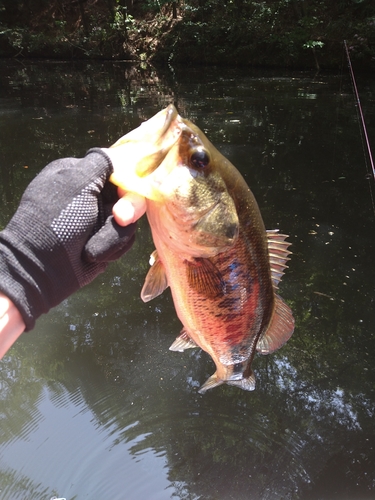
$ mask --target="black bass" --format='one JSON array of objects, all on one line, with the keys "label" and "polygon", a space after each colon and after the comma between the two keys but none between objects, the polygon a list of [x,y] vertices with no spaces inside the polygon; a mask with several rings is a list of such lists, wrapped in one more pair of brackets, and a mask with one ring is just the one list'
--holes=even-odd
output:
[{"label": "black bass", "polygon": [[[216,371],[200,389],[200,393],[224,383],[250,391],[255,389],[255,377],[251,367],[255,353],[268,354],[281,347],[293,334],[294,322],[291,310],[276,292],[290,254],[285,236],[275,231],[267,232],[254,196],[240,173],[208,140],[194,124],[177,115],[170,105],[168,113],[173,117],[173,126],[179,128],[178,138],[170,148],[159,166],[142,178],[148,187],[141,192],[147,196],[147,214],[156,250],[152,256],[152,263],[140,296],[146,302],[157,296],[170,286],[177,314],[183,325],[181,334],[170,347],[173,352],[199,346],[211,356],[216,366]],[[135,186],[123,184],[128,190],[137,190]]]}]

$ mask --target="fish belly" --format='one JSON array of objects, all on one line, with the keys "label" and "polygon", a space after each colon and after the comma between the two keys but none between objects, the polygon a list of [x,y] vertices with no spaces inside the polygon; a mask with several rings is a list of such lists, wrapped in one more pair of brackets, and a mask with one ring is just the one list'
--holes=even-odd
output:
[{"label": "fish belly", "polygon": [[[211,356],[216,366],[216,372],[202,388],[201,392],[223,383],[238,385],[244,389],[251,390],[255,389],[255,378],[251,370],[251,363],[259,337],[267,327],[272,313],[274,295],[269,270],[266,266],[260,265],[259,259],[255,259],[243,238],[239,238],[236,244],[230,251],[222,253],[210,259],[210,264],[221,278],[219,286],[205,286],[189,279],[192,266],[201,265],[200,262],[174,255],[165,248],[158,249],[159,254],[167,264],[167,276],[177,314],[184,327],[184,334]],[[203,273],[202,278],[210,279]]]}]

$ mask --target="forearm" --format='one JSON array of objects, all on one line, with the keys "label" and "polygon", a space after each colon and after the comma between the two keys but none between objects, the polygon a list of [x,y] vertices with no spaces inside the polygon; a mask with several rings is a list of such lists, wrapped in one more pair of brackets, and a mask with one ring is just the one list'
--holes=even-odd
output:
[{"label": "forearm", "polygon": [[0,233],[0,360],[23,332],[32,330],[38,317],[90,282],[107,267],[108,263],[121,257],[133,244],[136,227],[134,223],[146,210],[145,200],[132,192],[119,199],[117,189],[107,180],[113,172],[113,165],[110,158],[102,149],[91,149],[83,159],[69,158],[56,160],[43,169],[30,184],[23,195],[19,207],[8,224]]},{"label": "forearm", "polygon": [[19,311],[10,299],[5,295],[0,292],[0,360],[25,329],[25,324]]}]

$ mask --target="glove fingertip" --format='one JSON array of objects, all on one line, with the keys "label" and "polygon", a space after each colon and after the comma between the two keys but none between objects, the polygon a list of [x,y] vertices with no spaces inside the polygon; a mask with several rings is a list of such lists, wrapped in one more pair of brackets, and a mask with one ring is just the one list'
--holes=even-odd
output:
[{"label": "glove fingertip", "polygon": [[112,261],[116,260],[129,250],[133,244],[135,239],[136,223],[123,227],[117,224],[112,216],[106,220],[106,222],[103,227],[89,239],[84,248],[84,256],[87,261],[95,263]]}]

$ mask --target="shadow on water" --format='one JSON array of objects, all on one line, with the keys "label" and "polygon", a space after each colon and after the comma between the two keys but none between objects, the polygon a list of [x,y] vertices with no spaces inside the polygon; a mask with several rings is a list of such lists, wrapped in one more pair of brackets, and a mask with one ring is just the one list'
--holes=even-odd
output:
[{"label": "shadow on water", "polygon": [[[169,75],[119,64],[26,64],[3,62],[1,66],[0,128],[1,226],[9,220],[26,185],[45,164],[59,156],[82,155],[90,146],[107,145],[170,102],[175,102],[182,114],[197,123],[224,154],[239,168],[256,195],[267,227],[289,232],[295,254],[279,291],[294,310],[297,331],[287,345],[271,356],[255,358],[257,389],[250,394],[224,385],[200,397],[196,390],[214,370],[211,359],[199,350],[176,354],[167,350],[181,328],[168,292],[146,305],[138,297],[147,268],[152,243],[146,221],[140,221],[135,247],[90,285],[40,319],[34,332],[24,335],[1,363],[0,378],[1,389],[0,488],[4,499],[48,499],[55,494],[71,499],[249,499],[361,499],[375,497],[374,402],[375,391],[374,292],[374,217],[349,79],[344,75],[324,75],[315,80],[309,74],[207,69],[180,69]],[[360,81],[370,137],[374,137],[375,111],[373,82]]]}]

